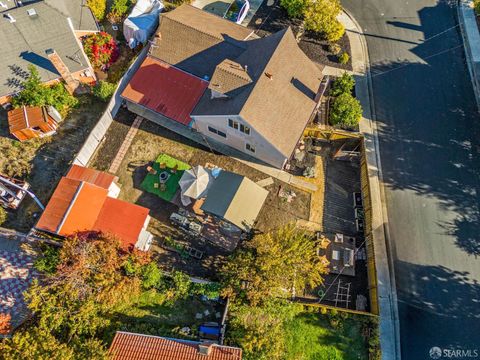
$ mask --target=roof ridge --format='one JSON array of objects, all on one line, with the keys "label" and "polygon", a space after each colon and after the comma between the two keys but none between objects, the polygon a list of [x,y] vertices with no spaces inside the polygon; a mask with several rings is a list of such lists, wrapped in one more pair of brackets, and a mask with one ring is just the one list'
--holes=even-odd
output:
[{"label": "roof ridge", "polygon": [[285,38],[285,34],[286,35],[288,31],[292,31],[290,27],[285,28],[266,37],[261,38],[264,39],[273,36],[280,36],[279,34],[281,34],[280,38],[277,42],[269,57],[268,61],[265,64],[261,69],[261,71],[259,68],[259,74],[255,80],[255,81],[252,80],[254,83],[252,91],[249,93],[242,106],[239,112],[241,114],[246,106],[253,93],[255,92],[255,88],[259,81],[261,80],[264,73],[270,63],[271,63],[272,59],[280,44]]},{"label": "roof ridge", "polygon": [[222,41],[226,40],[221,37],[218,37],[212,34],[201,30],[195,27],[189,25],[183,22],[176,19],[174,19],[165,15],[162,16],[165,17],[165,18],[178,24],[182,25],[186,27],[194,30],[205,35],[207,35],[211,37],[212,38]]},{"label": "roof ridge", "polygon": [[70,179],[68,180],[79,182],[79,185],[78,185],[74,195],[68,207],[63,215],[61,222],[58,225],[55,231],[57,234],[60,233],[61,229],[65,223],[68,217],[68,216],[72,209],[80,193],[83,188],[85,182],[72,179],[71,179],[64,177],[66,179]]}]

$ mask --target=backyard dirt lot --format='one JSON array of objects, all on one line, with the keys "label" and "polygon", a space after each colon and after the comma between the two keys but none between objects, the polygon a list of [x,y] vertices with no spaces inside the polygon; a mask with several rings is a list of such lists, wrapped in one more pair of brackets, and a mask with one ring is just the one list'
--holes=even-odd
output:
[{"label": "backyard dirt lot", "polygon": [[[59,127],[56,134],[50,137],[42,139],[36,139],[21,143],[10,136],[8,131],[7,114],[4,110],[0,110],[0,173],[26,180],[31,184],[31,189],[45,206],[60,178],[64,175],[94,126],[106,107],[106,103],[101,102],[92,96],[83,96],[79,98],[80,102],[77,108],[73,109]],[[16,212],[10,211],[8,221],[4,226],[27,232],[34,224],[40,208],[30,199],[26,198]]]},{"label": "backyard dirt lot", "polygon": [[[149,121],[144,120],[117,172],[122,189],[119,198],[150,208],[152,219],[149,230],[158,238],[154,248],[159,257],[159,262],[167,268],[180,268],[188,271],[198,276],[209,276],[215,273],[218,266],[228,254],[220,248],[216,248],[210,244],[203,244],[192,239],[186,239],[184,234],[170,225],[169,218],[170,214],[178,210],[177,206],[163,200],[157,196],[143,191],[140,185],[147,173],[146,167],[162,153],[169,155],[192,166],[210,163],[232,172],[238,173],[249,178],[255,182],[269,177],[261,172],[231,158],[215,153],[201,146],[163,128]],[[275,179],[272,185],[265,187],[269,191],[269,195],[258,219],[257,229],[262,232],[274,229],[301,219],[308,220],[310,209],[310,194]],[[111,160],[115,157],[128,130],[127,124],[132,120],[124,113],[120,113],[119,120],[114,122],[107,133],[105,141],[89,166],[103,170],[108,170]],[[183,257],[179,254],[164,250],[158,245],[167,235],[178,241],[187,243],[206,253],[201,261]],[[296,195],[291,203],[278,196],[280,188],[286,192],[293,191]]]}]

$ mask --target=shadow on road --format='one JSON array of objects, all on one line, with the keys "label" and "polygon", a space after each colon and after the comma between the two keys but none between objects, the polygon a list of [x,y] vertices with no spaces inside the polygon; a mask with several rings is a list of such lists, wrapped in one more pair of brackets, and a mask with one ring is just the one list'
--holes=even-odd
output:
[{"label": "shadow on road", "polygon": [[[478,112],[465,62],[465,57],[460,35],[451,1],[441,1],[435,6],[422,8],[418,13],[421,25],[386,20],[386,24],[423,32],[426,41],[408,50],[418,57],[417,61],[411,59],[392,62],[374,62],[371,67],[373,90],[375,94],[376,114],[378,122],[384,181],[390,190],[411,190],[423,196],[438,200],[441,210],[452,212],[452,219],[437,221],[440,235],[454,236],[456,245],[468,254],[476,256],[480,255],[480,173],[480,125],[478,121]],[[439,21],[438,14],[442,14],[446,21]],[[446,71],[446,69],[465,69],[465,71]]]},{"label": "shadow on road", "polygon": [[[396,276],[405,282],[416,283],[415,292],[398,290],[400,314],[404,314],[404,318],[400,318],[401,322],[414,323],[417,328],[415,332],[403,332],[402,343],[412,349],[416,349],[416,354],[424,354],[426,360],[430,347],[437,346],[442,348],[465,349],[478,349],[478,324],[480,320],[480,283],[469,281],[470,273],[454,271],[442,266],[424,266],[403,262],[399,262],[396,266],[398,270]],[[462,326],[457,326],[460,317]],[[429,335],[418,337],[418,333]],[[441,303],[437,299],[442,299]]]}]

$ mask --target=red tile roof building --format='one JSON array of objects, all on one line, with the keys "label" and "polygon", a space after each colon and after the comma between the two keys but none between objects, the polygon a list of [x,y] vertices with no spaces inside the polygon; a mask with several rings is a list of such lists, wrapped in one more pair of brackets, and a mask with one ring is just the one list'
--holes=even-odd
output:
[{"label": "red tile roof building", "polygon": [[114,198],[109,195],[115,177],[103,172],[74,165],[66,176],[61,179],[48,204],[35,227],[40,230],[62,236],[70,236],[77,232],[94,230],[113,235],[121,242],[123,247],[130,248],[136,246],[143,250],[148,250],[147,242],[151,241],[151,234],[146,231],[149,220],[149,209]]},{"label": "red tile roof building", "polygon": [[114,338],[109,351],[114,360],[242,360],[242,350],[239,348],[225,346],[214,344],[202,344],[198,342],[131,333],[118,331]]}]

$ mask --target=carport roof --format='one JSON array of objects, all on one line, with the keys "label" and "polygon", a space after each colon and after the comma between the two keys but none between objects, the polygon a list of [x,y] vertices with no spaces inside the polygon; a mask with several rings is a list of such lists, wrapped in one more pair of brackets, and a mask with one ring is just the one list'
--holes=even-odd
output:
[{"label": "carport roof", "polygon": [[144,61],[123,92],[121,97],[159,113],[184,125],[188,125],[191,121],[190,114],[204,92],[208,85],[208,82],[196,77],[155,58],[149,56]]}]

